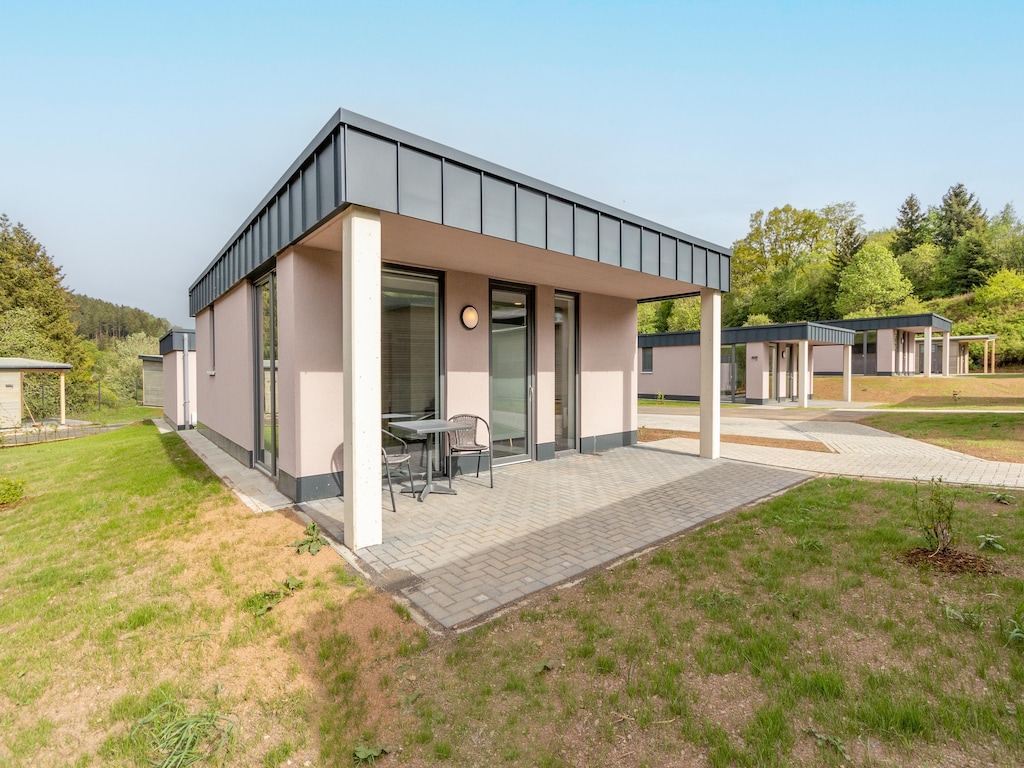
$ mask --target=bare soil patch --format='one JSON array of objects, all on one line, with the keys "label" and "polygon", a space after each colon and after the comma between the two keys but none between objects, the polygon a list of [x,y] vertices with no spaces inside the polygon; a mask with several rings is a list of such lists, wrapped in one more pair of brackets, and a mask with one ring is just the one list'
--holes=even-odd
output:
[{"label": "bare soil patch", "polygon": [[[742,435],[722,434],[720,438],[722,442],[750,445],[793,449],[807,451],[833,453],[831,449],[822,443],[811,440],[792,440],[777,438],[768,438]],[[639,432],[638,437],[639,442],[652,442],[665,439],[680,438],[699,439],[699,433],[690,431],[661,429],[643,427]]]}]

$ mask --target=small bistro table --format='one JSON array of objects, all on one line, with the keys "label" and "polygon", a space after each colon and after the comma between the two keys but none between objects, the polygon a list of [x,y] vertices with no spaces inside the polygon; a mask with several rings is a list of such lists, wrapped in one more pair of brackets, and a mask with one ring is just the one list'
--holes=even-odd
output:
[{"label": "small bistro table", "polygon": [[411,434],[428,437],[425,442],[426,458],[426,481],[424,487],[419,491],[418,500],[422,502],[432,492],[454,495],[458,492],[446,486],[434,483],[432,475],[432,441],[429,436],[436,434],[449,433],[465,428],[445,419],[423,419],[421,420],[389,422],[389,426],[397,430]]}]

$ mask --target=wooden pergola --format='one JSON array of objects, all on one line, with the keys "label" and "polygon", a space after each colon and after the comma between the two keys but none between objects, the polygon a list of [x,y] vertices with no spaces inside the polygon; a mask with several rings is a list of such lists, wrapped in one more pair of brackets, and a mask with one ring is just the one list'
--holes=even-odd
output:
[{"label": "wooden pergola", "polygon": [[[60,411],[59,422],[62,426],[66,424],[65,372],[72,368],[71,364],[24,358],[18,358],[2,357],[0,361],[0,373],[16,373],[20,374],[19,385],[19,409],[23,408],[23,373],[28,372],[59,372],[59,395]],[[19,421],[22,416],[19,412]]]}]

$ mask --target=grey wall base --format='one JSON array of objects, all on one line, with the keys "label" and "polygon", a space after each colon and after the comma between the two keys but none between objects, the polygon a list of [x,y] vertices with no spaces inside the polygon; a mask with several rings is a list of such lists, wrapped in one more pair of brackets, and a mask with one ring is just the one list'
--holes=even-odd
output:
[{"label": "grey wall base", "polygon": [[581,444],[580,448],[582,453],[592,453],[617,447],[633,445],[637,443],[637,431],[632,431],[608,434],[581,438]]},{"label": "grey wall base", "polygon": [[536,457],[537,461],[554,459],[556,451],[556,444],[553,442],[549,443],[538,443],[536,446]]},{"label": "grey wall base", "polygon": [[343,472],[331,473],[296,478],[279,469],[278,474],[278,488],[280,492],[297,502],[302,502],[341,496],[343,489]]},{"label": "grey wall base", "polygon": [[200,422],[197,428],[198,432],[208,439],[218,447],[233,458],[248,467],[252,467],[254,459],[253,452],[241,446]]}]

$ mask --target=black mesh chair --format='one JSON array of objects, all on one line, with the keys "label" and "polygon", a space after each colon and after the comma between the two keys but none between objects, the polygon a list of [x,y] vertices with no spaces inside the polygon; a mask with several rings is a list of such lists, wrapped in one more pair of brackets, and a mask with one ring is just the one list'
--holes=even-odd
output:
[{"label": "black mesh chair", "polygon": [[[449,421],[459,425],[459,429],[449,432],[448,445],[448,471],[450,488],[457,465],[452,459],[467,456],[476,456],[477,460],[476,476],[479,478],[480,464],[484,456],[488,457],[488,461],[490,473],[490,487],[493,488],[493,461],[491,451],[491,434],[488,422],[481,417],[470,414],[459,414],[449,418]],[[481,424],[485,435],[485,443],[477,443],[477,437]]]},{"label": "black mesh chair", "polygon": [[406,442],[386,430],[382,430],[382,436],[386,439],[382,444],[382,461],[387,477],[393,512],[397,512],[395,497],[393,490],[391,469],[397,470],[404,464],[411,491],[414,487],[410,464],[410,455]]}]

